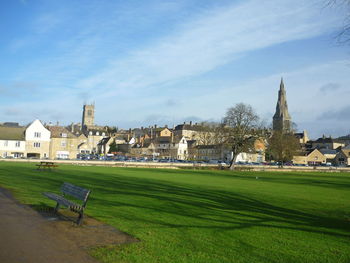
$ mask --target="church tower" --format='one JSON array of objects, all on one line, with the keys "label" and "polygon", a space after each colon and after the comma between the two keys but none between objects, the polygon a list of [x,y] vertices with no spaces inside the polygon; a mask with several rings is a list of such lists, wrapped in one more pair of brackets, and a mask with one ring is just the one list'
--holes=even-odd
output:
[{"label": "church tower", "polygon": [[288,111],[287,101],[286,96],[286,92],[284,86],[283,78],[281,78],[280,88],[278,96],[277,106],[276,107],[276,111],[273,117],[273,130],[279,130],[287,132],[291,132],[292,130],[292,124],[291,117]]},{"label": "church tower", "polygon": [[82,129],[84,129],[90,126],[94,126],[94,104],[88,105],[85,104],[83,107],[82,125]]}]

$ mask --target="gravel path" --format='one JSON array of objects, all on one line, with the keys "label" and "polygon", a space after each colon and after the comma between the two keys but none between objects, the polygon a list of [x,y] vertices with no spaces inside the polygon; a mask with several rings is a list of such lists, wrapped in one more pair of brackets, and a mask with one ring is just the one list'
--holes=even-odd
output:
[{"label": "gravel path", "polygon": [[11,196],[6,190],[0,188],[0,263],[57,263],[69,262],[80,263],[96,263],[97,261],[88,255],[85,249],[80,246],[77,242],[69,238],[69,231],[62,231],[49,221],[45,219],[29,207],[20,204],[15,200]]}]

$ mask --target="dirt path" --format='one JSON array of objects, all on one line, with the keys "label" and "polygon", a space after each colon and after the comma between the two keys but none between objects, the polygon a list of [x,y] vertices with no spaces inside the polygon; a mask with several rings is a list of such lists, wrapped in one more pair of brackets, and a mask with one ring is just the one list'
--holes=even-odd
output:
[{"label": "dirt path", "polygon": [[87,219],[83,227],[77,227],[72,222],[53,218],[45,218],[29,207],[18,203],[6,190],[0,188],[0,262],[3,263],[60,263],[64,262],[85,263],[94,263],[98,262],[87,254],[86,248],[97,245],[117,244],[137,241],[135,239],[111,227],[98,222],[92,219]]}]

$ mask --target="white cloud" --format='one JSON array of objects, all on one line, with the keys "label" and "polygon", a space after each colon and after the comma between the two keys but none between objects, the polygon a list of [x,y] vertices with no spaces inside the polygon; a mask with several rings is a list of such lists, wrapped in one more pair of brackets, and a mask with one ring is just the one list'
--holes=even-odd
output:
[{"label": "white cloud", "polygon": [[[349,132],[346,118],[331,121],[330,118],[320,121],[320,116],[331,116],[330,113],[339,112],[344,113],[349,104],[348,99],[350,96],[350,88],[349,61],[336,61],[304,67],[297,70],[286,72],[279,72],[275,74],[245,81],[246,82],[239,81],[235,83],[228,82],[220,84],[220,88],[217,88],[211,92],[207,92],[191,98],[183,102],[184,105],[189,104],[196,105],[193,109],[193,114],[210,118],[220,119],[224,114],[225,109],[237,103],[242,102],[250,104],[256,109],[260,116],[270,122],[274,113],[277,101],[280,78],[283,76],[286,90],[288,105],[293,121],[297,123],[299,130],[307,129],[313,137],[320,136],[325,131],[332,131],[334,135],[341,135]],[[337,83],[336,87],[343,87],[322,94],[319,89],[330,83]],[[209,81],[208,86],[217,86],[217,83]],[[184,113],[188,108],[183,109]]]},{"label": "white cloud", "polygon": [[178,81],[184,78],[194,76],[214,69],[219,66],[231,61],[245,52],[251,51],[289,41],[313,37],[332,30],[337,17],[328,17],[324,20],[320,19],[321,9],[316,7],[313,1],[306,1],[297,5],[291,0],[277,1],[264,1],[263,5],[258,0],[251,0],[238,6],[234,5],[203,13],[193,21],[187,21],[179,29],[178,33],[160,39],[148,47],[133,52],[123,59],[118,58],[94,75],[81,80],[77,83],[77,87],[84,89],[88,88],[93,89],[101,86],[106,92],[102,96],[109,96],[118,94],[126,89],[132,92],[136,89],[144,89],[165,83]]},{"label": "white cloud", "polygon": [[[80,121],[81,106],[76,103],[88,99],[96,100],[97,115],[113,122],[121,122],[127,119],[135,120],[144,119],[156,112],[155,105],[173,105],[172,101],[181,101],[181,105],[176,107],[168,107],[163,115],[178,120],[183,116],[193,115],[205,119],[220,119],[226,108],[237,102],[243,101],[251,104],[265,116],[274,111],[280,75],[285,77],[290,109],[294,119],[301,121],[312,121],[316,116],[313,108],[321,101],[328,109],[345,103],[345,96],[337,98],[335,94],[330,94],[329,100],[322,98],[319,88],[328,83],[338,83],[344,88],[350,81],[345,76],[344,63],[340,62],[321,65],[292,72],[284,72],[238,84],[212,82],[208,81],[214,88],[203,94],[197,91],[190,91],[184,80],[200,76],[245,55],[250,52],[286,42],[315,37],[332,31],[341,19],[317,6],[318,0],[297,1],[287,0],[271,1],[250,0],[211,10],[203,10],[189,20],[188,15],[181,25],[177,25],[165,36],[155,35],[145,43],[131,47],[121,54],[117,33],[123,25],[128,29],[120,10],[115,11],[115,17],[109,13],[106,17],[95,19],[91,15],[85,20],[77,22],[78,26],[72,24],[74,35],[68,38],[58,38],[55,52],[31,62],[16,78],[21,79],[43,79],[45,87],[45,98],[41,101],[20,103],[16,105],[29,117],[42,112],[49,117],[46,113],[57,109],[57,116],[62,116],[62,120]],[[44,35],[61,26],[67,26],[78,18],[71,17],[67,20],[63,11],[46,13],[38,18],[34,24],[34,30]],[[26,41],[19,41],[14,44],[15,49],[26,45]],[[161,13],[174,7],[165,5],[158,10]],[[98,2],[94,2],[100,9],[105,7]],[[132,13],[131,17],[137,19],[137,13]],[[124,16],[130,17],[130,10]],[[316,97],[318,102],[313,102]]]}]

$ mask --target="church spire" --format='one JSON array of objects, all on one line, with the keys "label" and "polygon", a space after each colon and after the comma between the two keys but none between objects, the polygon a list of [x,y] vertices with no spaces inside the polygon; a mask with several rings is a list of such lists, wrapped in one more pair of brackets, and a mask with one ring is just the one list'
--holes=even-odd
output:
[{"label": "church spire", "polygon": [[284,91],[284,86],[283,77],[281,77],[280,90],[282,90],[283,89]]},{"label": "church spire", "polygon": [[281,79],[280,87],[278,95],[278,100],[277,102],[275,115],[273,117],[273,130],[276,130],[291,131],[291,119],[290,115],[288,111],[287,99],[286,98],[286,93],[284,85],[283,76]]}]

